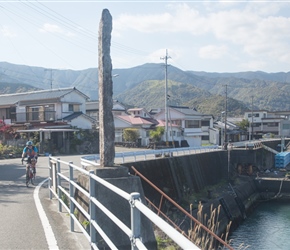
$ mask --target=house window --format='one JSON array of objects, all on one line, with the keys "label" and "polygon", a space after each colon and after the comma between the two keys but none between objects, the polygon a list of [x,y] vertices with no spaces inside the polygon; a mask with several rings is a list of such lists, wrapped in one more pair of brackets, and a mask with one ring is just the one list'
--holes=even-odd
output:
[{"label": "house window", "polygon": [[202,141],[209,141],[209,136],[201,136]]},{"label": "house window", "polygon": [[271,122],[267,123],[267,126],[270,127],[277,127],[278,125],[279,124],[274,122]]},{"label": "house window", "polygon": [[170,136],[175,136],[176,135],[176,131],[170,131]]},{"label": "house window", "polygon": [[201,126],[210,126],[210,121],[208,120],[203,120],[205,121],[201,121]]},{"label": "house window", "polygon": [[48,104],[50,105],[45,105],[44,108],[45,121],[51,121],[55,120],[55,115],[54,104]]},{"label": "house window", "polygon": [[43,119],[43,106],[34,106],[30,107],[27,107],[27,121],[42,121]]},{"label": "house window", "polygon": [[[255,113],[254,112],[253,117],[259,117],[259,113]],[[251,112],[249,115],[248,113],[248,118],[252,117],[252,116]]]},{"label": "house window", "polygon": [[68,111],[72,112],[76,112],[80,111],[80,105],[78,104],[69,104],[68,107]]},{"label": "house window", "polygon": [[185,128],[198,128],[202,127],[200,125],[200,121],[198,120],[186,120],[185,123]]},{"label": "house window", "polygon": [[283,124],[283,129],[290,129],[290,124]]},{"label": "house window", "polygon": [[174,123],[172,124],[175,124],[181,126],[182,123],[181,120],[176,120],[172,122]]}]

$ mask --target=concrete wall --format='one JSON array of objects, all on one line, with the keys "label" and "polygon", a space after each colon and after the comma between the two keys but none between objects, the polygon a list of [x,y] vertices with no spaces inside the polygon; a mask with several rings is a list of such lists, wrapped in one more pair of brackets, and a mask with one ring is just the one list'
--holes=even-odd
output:
[{"label": "concrete wall", "polygon": [[[135,176],[128,176],[126,168],[118,167],[114,168],[100,168],[95,170],[95,174],[115,186],[128,193],[139,192],[141,201],[146,204],[140,178]],[[130,205],[129,201],[118,195],[109,189],[100,184],[96,184],[96,190],[95,188],[96,199],[128,227],[131,228]],[[107,216],[101,209],[96,208],[96,220],[98,224],[119,250],[131,249],[131,243],[129,237],[110,219]],[[153,226],[150,220],[141,213],[141,223],[140,234],[142,237],[143,244],[149,249],[156,250],[157,246],[153,229]],[[89,202],[87,197],[86,197],[76,189],[75,198],[89,214]],[[89,190],[89,180],[87,175],[78,175],[78,182],[84,189]],[[98,249],[110,249],[105,243],[100,234],[96,234]],[[77,208],[77,217],[82,224],[87,220]]]},{"label": "concrete wall", "polygon": [[[228,177],[228,166],[230,180],[237,175],[237,167],[239,164],[256,166],[260,168],[267,168],[274,165],[274,160],[273,153],[269,152],[264,149],[251,150],[242,149],[238,150],[233,150],[229,152],[224,150],[184,156],[166,158],[162,158],[155,160],[141,162],[137,162],[123,165],[128,167],[130,172],[134,175],[134,171],[129,167],[133,166],[156,186],[179,204],[183,203],[183,197],[193,192],[198,193],[202,191],[206,186],[212,186],[219,183],[223,180],[227,181]],[[215,208],[221,207],[219,216],[220,224],[219,230],[216,234],[221,235],[230,221],[232,221],[231,230],[235,229],[246,216],[247,212],[251,210],[256,200],[260,197],[255,184],[253,178],[249,182],[248,177],[246,181],[234,186],[237,197],[236,199],[234,194],[229,187],[221,196],[203,204],[203,213],[210,215],[211,211],[211,204]],[[158,206],[160,199],[160,195],[148,184],[142,180],[142,184],[145,196]],[[228,165],[228,159],[230,160],[230,164]],[[242,205],[238,204],[240,200]],[[194,204],[196,201],[192,201]]]}]

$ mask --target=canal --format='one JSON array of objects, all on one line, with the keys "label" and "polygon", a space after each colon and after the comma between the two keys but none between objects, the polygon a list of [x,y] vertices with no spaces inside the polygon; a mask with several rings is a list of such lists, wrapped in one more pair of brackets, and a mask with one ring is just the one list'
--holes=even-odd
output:
[{"label": "canal", "polygon": [[231,245],[236,249],[270,250],[290,250],[289,234],[290,236],[290,201],[283,201],[271,200],[273,201],[261,202],[251,215],[247,218],[231,236],[230,238],[232,241]]}]

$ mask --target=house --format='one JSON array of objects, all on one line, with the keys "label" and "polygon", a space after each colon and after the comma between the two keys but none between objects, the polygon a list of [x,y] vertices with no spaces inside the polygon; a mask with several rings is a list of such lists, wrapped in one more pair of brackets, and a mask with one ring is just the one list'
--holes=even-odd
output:
[{"label": "house", "polygon": [[64,88],[62,89],[54,89],[20,93],[0,95],[0,116],[11,121],[11,124],[24,124],[28,125],[31,124],[35,126],[42,126],[46,123],[50,123],[52,124],[62,120],[63,118],[76,112],[81,112],[85,113],[85,103],[88,97],[75,88]]},{"label": "house", "polygon": [[95,121],[91,118],[85,115],[86,108],[85,104],[88,98],[85,94],[72,87],[72,88],[53,89],[11,94],[0,95],[0,114],[3,119],[19,132],[24,133],[28,133],[28,139],[31,132],[39,132],[40,136],[40,145],[44,139],[54,143],[56,148],[65,147],[65,151],[69,150],[67,139],[68,139],[68,134],[75,131],[71,126],[77,126],[78,128],[85,129],[91,128]]},{"label": "house", "polygon": [[272,112],[265,110],[252,110],[254,111],[249,111],[244,113],[244,119],[249,121],[249,126],[248,131],[250,139],[252,138],[256,138],[256,139],[260,138],[265,134],[273,134],[277,137],[286,136],[290,136],[290,111],[276,111]]},{"label": "house", "polygon": [[118,142],[123,142],[123,130],[127,128],[134,128],[138,130],[139,136],[138,144],[141,146],[148,146],[149,144],[149,131],[155,128],[155,126],[159,123],[154,119],[153,119],[149,113],[143,108],[136,108],[134,109],[129,109],[127,110],[128,114],[126,115],[114,115],[115,131],[115,141]]},{"label": "house", "polygon": [[[242,121],[242,118],[237,118],[227,117],[227,120],[225,125],[225,121],[222,121],[218,120],[214,122],[214,128],[218,129],[220,132],[220,139],[218,143],[216,144],[221,145],[223,145],[225,140],[227,141],[225,142],[234,142],[247,140],[247,132],[243,130],[241,130],[239,126],[236,124]],[[225,136],[225,132],[226,130],[226,134]]]},{"label": "house", "polygon": [[[99,119],[99,101],[92,101],[88,100],[85,104],[86,105],[86,109],[85,113],[89,116],[96,120],[98,125]],[[117,100],[114,100],[113,103],[113,107],[112,111],[113,115],[126,115],[126,109],[124,105]]]},{"label": "house", "polygon": [[[181,144],[181,140],[186,140],[189,146],[193,147],[196,146],[200,146],[203,144],[216,143],[216,140],[214,140],[217,136],[218,131],[213,128],[213,115],[208,115],[202,114],[198,112],[194,109],[188,107],[170,106],[168,108],[168,121],[172,124],[179,126],[180,130],[177,135]],[[161,109],[160,112],[156,113],[154,116],[155,119],[165,121],[165,109]],[[170,131],[170,126],[168,126],[168,130]],[[166,134],[163,138],[165,139]]]}]

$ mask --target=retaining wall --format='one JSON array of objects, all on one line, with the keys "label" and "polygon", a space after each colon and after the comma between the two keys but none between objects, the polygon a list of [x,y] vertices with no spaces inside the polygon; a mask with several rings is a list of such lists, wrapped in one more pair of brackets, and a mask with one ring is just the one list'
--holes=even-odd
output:
[{"label": "retaining wall", "polygon": [[[223,180],[231,182],[233,178],[237,175],[237,167],[239,164],[244,165],[252,165],[258,168],[272,168],[274,163],[274,154],[263,149],[242,149],[238,150],[236,149],[229,152],[224,150],[213,152],[208,152],[191,155],[174,157],[162,158],[154,160],[123,164],[128,167],[130,172],[134,175],[134,171],[129,167],[133,166],[143,175],[170,197],[180,204],[183,202],[183,197],[193,192],[198,193],[208,186],[212,186],[219,183]],[[221,205],[219,217],[220,223],[220,228],[218,235],[223,233],[229,221],[233,222],[231,228],[235,229],[246,216],[247,211],[251,210],[256,200],[260,198],[254,181],[254,177],[233,186],[236,194],[234,194],[229,187],[219,198],[209,200],[204,197],[207,202],[203,203],[203,213],[210,214],[211,204],[215,208]],[[142,180],[142,184],[145,196],[158,206],[160,199],[160,195],[148,184]],[[193,204],[199,201],[192,201]]]}]

